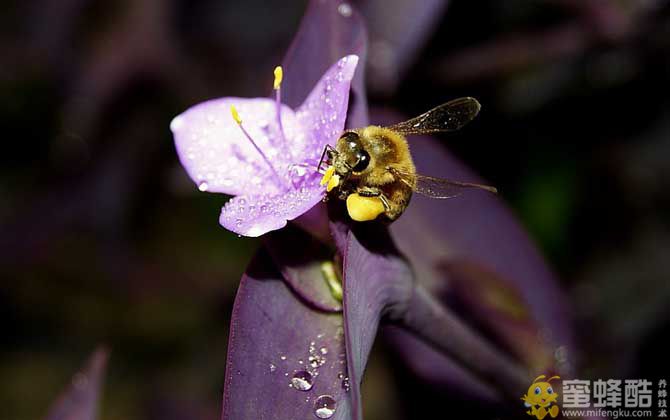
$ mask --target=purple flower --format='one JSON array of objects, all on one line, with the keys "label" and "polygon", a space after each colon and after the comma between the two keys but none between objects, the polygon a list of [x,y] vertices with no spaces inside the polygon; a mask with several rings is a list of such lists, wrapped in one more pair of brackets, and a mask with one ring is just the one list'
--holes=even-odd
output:
[{"label": "purple flower", "polygon": [[235,196],[222,209],[219,221],[222,226],[240,235],[256,237],[285,226],[288,220],[293,220],[309,210],[323,198],[325,190],[319,183],[321,175],[315,170],[325,145],[333,142],[343,130],[347,113],[350,86],[358,61],[358,56],[350,55],[342,58],[327,70],[301,105],[295,110],[281,103],[280,87],[283,76],[281,66],[275,70],[275,84],[276,98],[240,98],[228,97],[207,101],[194,106],[175,118],[170,125],[181,162],[191,178],[201,191],[224,193]]}]

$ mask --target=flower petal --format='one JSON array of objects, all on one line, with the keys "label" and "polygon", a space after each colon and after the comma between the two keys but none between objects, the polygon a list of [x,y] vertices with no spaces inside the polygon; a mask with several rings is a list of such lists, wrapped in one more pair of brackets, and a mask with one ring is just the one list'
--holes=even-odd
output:
[{"label": "flower petal", "polygon": [[307,212],[323,198],[324,190],[319,184],[320,174],[316,173],[308,173],[303,180],[302,184],[299,188],[290,190],[280,195],[265,194],[255,195],[241,195],[230,199],[222,209],[219,221],[223,227],[240,235],[251,237],[258,237],[270,231],[276,230],[286,226],[288,220],[292,220]]},{"label": "flower petal", "polygon": [[314,160],[318,159],[327,144],[334,145],[337,139],[344,129],[346,121],[350,87],[358,62],[358,56],[350,55],[342,58],[329,68],[313,89],[301,106],[296,110],[296,116],[301,126],[305,131],[305,144],[296,144],[296,147],[302,147],[301,156],[306,156]]},{"label": "flower petal", "polygon": [[108,353],[106,349],[97,349],[90,358],[83,370],[75,375],[71,385],[58,399],[50,409],[48,414],[45,420],[94,420],[98,418],[98,402],[100,390],[107,363]]},{"label": "flower petal", "polygon": [[[349,419],[351,411],[351,392],[346,391],[346,365],[341,313],[326,313],[309,308],[293,294],[274,267],[268,255],[262,250],[252,262],[240,283],[233,311],[228,349],[222,420],[253,419],[268,419],[285,420],[318,418],[315,413],[319,396],[329,396],[334,403],[335,411],[331,419]],[[301,381],[296,378],[302,375],[306,380]],[[309,372],[308,377],[301,372]]]},{"label": "flower petal", "polygon": [[349,3],[339,0],[330,1],[310,0],[305,14],[301,22],[300,27],[287,52],[282,64],[284,68],[284,82],[282,86],[282,97],[284,102],[294,108],[299,106],[305,99],[324,73],[335,61],[349,54],[356,54],[363,60],[367,44],[367,32],[363,20],[356,10]]},{"label": "flower petal", "polygon": [[[201,191],[207,191],[238,195],[252,191],[260,193],[277,193],[285,189],[290,181],[289,173],[291,164],[303,162],[294,147],[284,147],[284,138],[278,130],[275,101],[264,98],[255,98],[251,99],[227,97],[204,102],[192,107],[173,119],[170,126],[174,136],[176,148],[181,162],[191,178],[198,186]],[[282,124],[286,138],[297,144],[304,144],[304,132],[298,127],[294,112],[286,105],[281,108]],[[231,105],[235,106],[242,120],[243,126],[270,161],[282,179],[277,180],[268,164],[244,134],[231,115]]]}]

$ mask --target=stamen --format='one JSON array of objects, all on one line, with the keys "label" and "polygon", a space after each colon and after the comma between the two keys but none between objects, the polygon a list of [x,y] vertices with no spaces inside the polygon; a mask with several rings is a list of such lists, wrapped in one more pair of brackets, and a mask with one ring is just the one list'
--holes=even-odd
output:
[{"label": "stamen", "polygon": [[281,139],[284,147],[286,145],[286,140],[281,119],[281,84],[283,80],[283,70],[281,66],[277,66],[274,70],[274,80],[273,85],[275,92],[276,113],[276,117]]},{"label": "stamen", "polygon": [[279,90],[283,79],[283,70],[281,66],[277,66],[274,71],[274,88],[275,90]]},{"label": "stamen", "polygon": [[320,185],[323,186],[329,183],[335,172],[335,166],[331,166],[326,169],[326,170],[320,182]]},{"label": "stamen", "polygon": [[321,264],[321,272],[330,290],[333,297],[339,301],[342,301],[343,295],[342,283],[341,276],[337,271],[336,267],[332,261],[323,261]]},{"label": "stamen", "polygon": [[285,186],[281,178],[269,159],[258,146],[247,131],[242,124],[242,120],[235,106],[231,104],[231,113],[232,117],[239,127],[245,136],[250,142],[261,156],[266,163],[274,175],[278,183],[278,185],[283,187]]}]

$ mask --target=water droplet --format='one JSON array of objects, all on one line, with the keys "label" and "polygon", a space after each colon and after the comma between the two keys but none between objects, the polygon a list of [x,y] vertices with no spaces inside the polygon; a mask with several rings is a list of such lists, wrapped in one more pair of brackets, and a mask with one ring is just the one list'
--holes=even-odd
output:
[{"label": "water droplet", "polygon": [[283,355],[279,357],[281,358],[280,359],[283,361],[287,359],[288,358],[284,355]]},{"label": "water droplet", "polygon": [[342,388],[346,391],[344,392],[349,392],[350,388],[350,384],[349,377],[345,377],[342,381]]},{"label": "water droplet", "polygon": [[303,391],[307,391],[311,389],[313,385],[312,380],[312,376],[309,372],[305,371],[297,371],[293,376],[291,380],[291,384],[297,389]]},{"label": "water droplet", "polygon": [[269,366],[270,372],[275,372],[277,368],[273,363],[270,363]]},{"label": "water droplet", "polygon": [[72,381],[73,386],[78,389],[82,389],[86,387],[88,384],[88,378],[84,373],[78,372],[73,376]]},{"label": "water droplet", "polygon": [[183,117],[179,116],[177,116],[172,120],[170,124],[170,128],[173,132],[179,130],[183,125]]},{"label": "water droplet", "polygon": [[207,191],[209,188],[209,184],[205,181],[203,181],[198,184],[198,189],[203,192]]},{"label": "water droplet", "polygon": [[346,17],[350,17],[352,13],[352,9],[350,5],[347,3],[341,3],[338,7],[338,11],[342,16]]},{"label": "water droplet", "polygon": [[557,362],[562,363],[567,361],[568,357],[568,350],[566,346],[559,346],[555,351],[554,355]]},{"label": "water droplet", "polygon": [[321,419],[327,419],[331,417],[335,413],[336,409],[336,402],[331,395],[320,395],[316,400],[314,406],[314,412],[315,416]]},{"label": "water droplet", "polygon": [[325,347],[321,347],[320,350],[319,350],[322,355],[326,355],[328,353],[328,349]]}]

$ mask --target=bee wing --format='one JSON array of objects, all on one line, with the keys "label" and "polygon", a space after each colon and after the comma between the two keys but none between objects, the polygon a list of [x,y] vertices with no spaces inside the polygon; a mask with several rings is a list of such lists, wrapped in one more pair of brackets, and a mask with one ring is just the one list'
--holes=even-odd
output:
[{"label": "bee wing", "polygon": [[423,114],[404,122],[387,127],[392,130],[400,133],[404,135],[421,134],[426,134],[438,132],[445,132],[458,130],[475,118],[481,109],[481,105],[476,99],[469,97],[463,97],[448,102],[438,106]]},{"label": "bee wing", "polygon": [[391,168],[390,171],[402,182],[411,187],[413,191],[432,198],[443,199],[452,198],[461,194],[464,190],[473,188],[485,190],[496,194],[498,190],[494,187],[481,184],[456,181],[410,173]]}]

